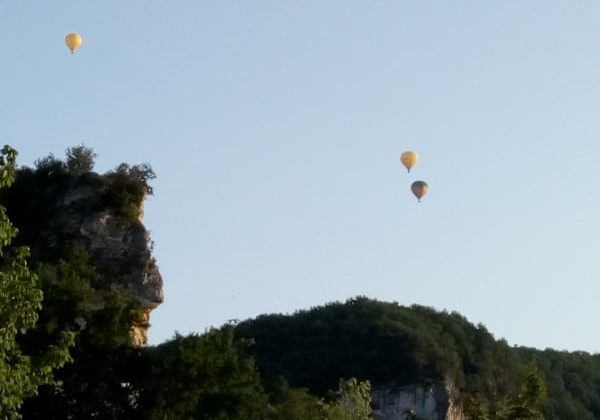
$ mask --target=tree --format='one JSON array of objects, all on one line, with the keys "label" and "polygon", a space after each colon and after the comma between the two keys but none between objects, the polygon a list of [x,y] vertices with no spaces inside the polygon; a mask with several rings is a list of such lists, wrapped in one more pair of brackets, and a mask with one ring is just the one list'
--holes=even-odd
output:
[{"label": "tree", "polygon": [[124,220],[132,223],[137,222],[142,213],[142,205],[144,198],[148,195],[152,195],[153,191],[150,181],[156,178],[156,176],[150,165],[146,164],[135,165],[131,166],[122,162],[114,171],[107,172],[104,176],[106,185],[105,191],[101,199],[104,205],[114,211],[115,215],[124,218]]},{"label": "tree", "polygon": [[292,388],[291,390],[285,382],[284,388],[279,390],[278,400],[268,418],[270,420],[294,420],[317,419],[321,419],[325,418],[325,404],[322,399],[312,395],[304,388]]},{"label": "tree", "polygon": [[371,406],[370,385],[369,381],[358,382],[354,377],[348,380],[340,379],[337,391],[330,391],[330,397],[328,401],[310,394],[306,388],[290,388],[285,379],[279,378],[273,388],[271,413],[267,418],[271,420],[300,420],[311,419],[334,420],[371,420]]},{"label": "tree", "polygon": [[[43,295],[37,283],[37,276],[30,271],[26,262],[29,252],[27,247],[10,248],[10,244],[17,233],[7,216],[4,207],[0,207],[0,379],[0,417],[6,419],[20,419],[19,410],[25,397],[34,395],[39,385],[53,383],[53,370],[65,364],[70,358],[68,350],[73,340],[73,335],[66,332],[60,332],[56,340],[41,351],[28,353],[24,352],[19,342],[20,337],[36,326]],[[4,146],[0,153],[0,188],[5,188],[13,182],[15,171],[16,151],[8,146]]]},{"label": "tree", "polygon": [[369,381],[358,382],[354,377],[348,380],[339,379],[338,389],[334,394],[336,398],[334,404],[329,404],[326,408],[327,418],[331,420],[366,420],[371,419],[371,386]]},{"label": "tree", "polygon": [[66,168],[69,173],[75,175],[80,175],[92,171],[94,166],[96,155],[92,148],[88,148],[84,144],[71,147],[66,150]]},{"label": "tree", "polygon": [[534,364],[532,364],[527,369],[518,389],[514,394],[508,395],[498,395],[490,408],[480,397],[476,396],[470,398],[465,406],[465,414],[468,419],[473,420],[538,420],[545,419],[540,409],[541,403],[545,395],[545,386],[543,380]]},{"label": "tree", "polygon": [[220,330],[213,329],[202,335],[177,336],[172,340],[151,350],[152,368],[152,385],[141,404],[150,411],[145,418],[161,420],[193,419],[206,420],[241,420],[264,419],[267,408],[267,399],[263,389],[253,360],[245,354],[248,341],[234,339],[232,326],[227,326]]},{"label": "tree", "polygon": [[33,348],[44,347],[45,343],[52,341],[56,331],[67,330],[75,334],[75,344],[71,351],[73,362],[56,371],[55,376],[59,384],[51,384],[40,387],[38,395],[25,400],[22,411],[26,419],[78,419],[91,418],[114,419],[136,419],[139,413],[137,400],[151,371],[143,350],[131,345],[130,328],[134,323],[139,322],[140,312],[137,302],[129,298],[118,290],[100,291],[91,285],[97,275],[91,263],[89,255],[82,249],[74,248],[61,260],[53,264],[40,264],[37,270],[44,296],[43,306],[37,326],[22,338],[24,343]]},{"label": "tree", "polygon": [[500,419],[513,420],[511,419],[536,420],[544,418],[540,411],[540,404],[545,395],[545,385],[535,366],[536,365],[530,365],[517,394],[509,398],[508,407],[497,417]]}]

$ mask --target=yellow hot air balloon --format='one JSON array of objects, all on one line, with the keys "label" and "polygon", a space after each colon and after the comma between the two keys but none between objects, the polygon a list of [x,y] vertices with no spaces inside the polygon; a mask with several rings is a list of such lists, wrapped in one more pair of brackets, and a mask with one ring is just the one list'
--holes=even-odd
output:
[{"label": "yellow hot air balloon", "polygon": [[82,43],[82,39],[80,35],[76,33],[70,33],[65,36],[65,43],[69,50],[70,50],[72,54],[76,48],[77,49],[81,44]]},{"label": "yellow hot air balloon", "polygon": [[422,181],[416,181],[411,184],[411,189],[413,193],[417,198],[419,203],[421,199],[421,198],[427,194],[428,190],[428,185],[426,182]]},{"label": "yellow hot air balloon", "polygon": [[401,162],[407,169],[409,173],[411,169],[418,161],[418,156],[416,152],[412,151],[408,150],[410,151],[406,151],[401,154],[400,159]]}]

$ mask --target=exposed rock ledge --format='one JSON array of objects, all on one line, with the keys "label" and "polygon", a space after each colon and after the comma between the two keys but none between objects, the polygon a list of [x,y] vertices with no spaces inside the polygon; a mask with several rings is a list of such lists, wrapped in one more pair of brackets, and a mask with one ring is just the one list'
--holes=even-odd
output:
[{"label": "exposed rock ledge", "polygon": [[[14,185],[2,194],[3,202],[11,219],[19,229],[18,241],[23,245],[31,246],[33,260],[43,261],[53,255],[61,257],[61,248],[67,246],[80,247],[89,253],[93,265],[99,275],[93,286],[100,292],[117,289],[138,300],[141,304],[143,321],[138,325],[132,326],[132,342],[137,345],[146,345],[146,332],[151,311],[163,302],[163,281],[155,260],[152,256],[149,235],[141,221],[143,210],[141,202],[131,202],[131,197],[120,191],[109,191],[113,186],[107,180],[106,176],[90,172],[80,176],[62,173],[46,176],[25,172],[22,179],[18,176]],[[119,213],[124,208],[137,211],[137,215]],[[107,192],[112,192],[112,202],[105,198]],[[32,176],[39,177],[32,181]]]},{"label": "exposed rock ledge", "polygon": [[391,385],[385,386],[375,386],[372,391],[373,413],[374,420],[403,420],[407,418],[416,418],[426,420],[465,420],[461,404],[457,401],[455,389],[450,381],[428,386],[420,385],[396,386]]}]

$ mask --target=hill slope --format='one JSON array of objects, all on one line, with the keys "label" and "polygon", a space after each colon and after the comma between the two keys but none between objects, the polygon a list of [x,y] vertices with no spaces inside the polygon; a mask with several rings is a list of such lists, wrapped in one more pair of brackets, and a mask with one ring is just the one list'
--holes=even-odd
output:
[{"label": "hill slope", "polygon": [[547,397],[542,403],[542,411],[547,419],[583,419],[600,418],[600,357],[584,353],[572,353],[511,347],[503,340],[496,340],[483,325],[473,325],[457,313],[440,312],[423,306],[404,307],[394,303],[380,302],[359,296],[342,303],[333,303],[288,315],[264,315],[237,324],[236,331],[239,336],[256,340],[253,350],[260,371],[267,384],[279,376],[285,376],[292,386],[305,387],[320,395],[332,387],[340,377],[355,377],[361,380],[369,379],[375,387],[401,387],[419,384],[429,390],[450,381],[457,390],[456,396],[467,412],[474,401],[483,401],[492,408],[501,404],[504,396],[519,394],[523,378],[532,362],[537,367],[547,387]]}]

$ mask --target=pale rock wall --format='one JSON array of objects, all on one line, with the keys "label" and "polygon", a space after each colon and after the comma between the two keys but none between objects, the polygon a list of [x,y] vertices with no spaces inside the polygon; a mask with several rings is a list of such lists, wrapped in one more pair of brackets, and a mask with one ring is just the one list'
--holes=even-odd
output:
[{"label": "pale rock wall", "polygon": [[76,240],[90,252],[101,278],[101,286],[107,287],[117,287],[139,300],[144,308],[155,309],[163,300],[162,278],[154,260],[151,255],[148,244],[148,234],[142,223],[126,224],[106,211],[86,215],[78,224]]},{"label": "pale rock wall", "polygon": [[403,420],[407,418],[408,412],[420,420],[464,420],[462,407],[457,401],[454,388],[448,380],[446,383],[437,384],[429,386],[420,385],[396,386],[391,385],[374,387],[372,391],[373,420]]},{"label": "pale rock wall", "polygon": [[149,326],[150,312],[163,301],[162,277],[152,256],[148,245],[149,239],[148,234],[141,221],[133,224],[125,224],[108,212],[104,211],[89,215],[82,220],[78,232],[80,240],[89,251],[101,276],[100,288],[119,288],[129,295],[137,299],[142,305],[142,322],[132,326],[131,331],[132,343],[137,346],[143,346],[147,344],[147,330]]},{"label": "pale rock wall", "polygon": [[52,209],[54,216],[46,222],[37,238],[36,247],[41,248],[52,248],[61,245],[66,238],[74,245],[85,249],[91,257],[91,261],[99,276],[94,285],[101,295],[105,291],[118,289],[140,302],[143,322],[131,327],[132,342],[137,345],[145,345],[147,341],[146,332],[149,325],[150,312],[163,302],[163,280],[157,265],[151,254],[149,235],[142,222],[143,206],[139,209],[138,219],[132,222],[125,220],[117,215],[109,208],[99,208],[95,205],[101,192],[89,185],[77,183],[68,187],[62,194],[58,193]]}]

